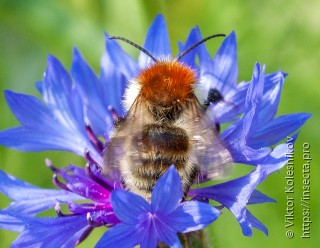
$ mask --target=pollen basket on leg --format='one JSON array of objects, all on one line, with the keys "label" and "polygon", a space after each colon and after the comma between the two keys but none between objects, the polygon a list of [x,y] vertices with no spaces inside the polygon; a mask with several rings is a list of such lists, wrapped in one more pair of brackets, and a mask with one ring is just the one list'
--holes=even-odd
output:
[{"label": "pollen basket on leg", "polygon": [[158,105],[162,106],[166,106],[181,102],[185,102],[190,96],[193,91],[193,85],[197,80],[195,71],[189,67],[175,60],[168,61],[160,61],[156,63],[141,71],[141,72],[137,78],[137,82],[142,86],[140,92],[148,102]]}]

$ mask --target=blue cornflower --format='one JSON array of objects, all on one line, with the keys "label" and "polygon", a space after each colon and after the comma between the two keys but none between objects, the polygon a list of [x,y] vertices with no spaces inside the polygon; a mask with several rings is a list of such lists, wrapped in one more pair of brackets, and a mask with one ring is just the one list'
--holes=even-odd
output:
[{"label": "blue cornflower", "polygon": [[[215,220],[221,212],[209,204],[209,198],[220,203],[219,209],[224,207],[231,211],[241,226],[244,235],[252,236],[252,226],[267,234],[267,228],[248,211],[247,205],[275,201],[255,189],[271,173],[282,168],[287,161],[287,148],[285,144],[277,144],[294,132],[293,139],[297,138],[297,131],[311,115],[306,113],[291,114],[275,117],[283,84],[286,74],[281,71],[265,75],[265,68],[258,63],[254,65],[251,81],[238,83],[236,34],[232,31],[225,39],[214,58],[211,58],[203,43],[181,58],[181,61],[196,71],[199,78],[198,87],[202,93],[215,88],[221,95],[221,101],[210,105],[207,110],[213,126],[217,123],[230,123],[228,127],[218,135],[230,153],[234,163],[242,163],[255,166],[249,174],[223,183],[205,187],[193,188],[182,194],[180,178],[173,166],[158,180],[153,190],[150,203],[139,196],[125,190],[120,179],[116,180],[110,175],[102,175],[100,169],[113,127],[114,120],[127,113],[122,107],[121,101],[129,80],[153,61],[142,52],[137,62],[122,50],[116,41],[107,39],[105,52],[102,57],[100,75],[96,75],[76,48],[73,52],[73,59],[70,75],[55,56],[49,56],[47,68],[42,81],[35,84],[44,101],[33,96],[7,91],[5,95],[8,104],[21,125],[0,132],[0,144],[11,148],[25,151],[64,150],[83,156],[87,162],[86,169],[71,164],[65,168],[58,169],[47,159],[46,164],[53,172],[53,182],[60,190],[41,189],[0,171],[0,191],[13,201],[6,209],[0,211],[0,228],[20,232],[19,237],[12,243],[12,247],[72,247],[81,242],[96,228],[108,228],[96,247],[110,246],[129,247],[139,244],[143,247],[156,247],[158,240],[172,247],[180,247],[177,234],[199,230]],[[144,46],[155,58],[165,58],[172,57],[166,25],[163,17],[159,14],[149,29]],[[179,43],[180,53],[203,38],[198,27],[192,29],[185,44]],[[38,213],[54,208],[58,216],[47,218],[39,217]],[[205,100],[199,95],[201,104]],[[212,178],[204,177],[206,181]]]},{"label": "blue cornflower", "polygon": [[149,203],[143,198],[130,192],[123,190],[117,190],[112,192],[111,199],[112,205],[115,213],[121,222],[108,231],[99,242],[96,247],[132,247],[138,244],[143,248],[156,247],[159,241],[163,242],[171,247],[182,247],[176,233],[184,233],[198,230],[203,228],[215,220],[220,215],[220,211],[207,204],[196,201],[189,201],[181,202],[183,194],[180,178],[173,165],[168,170],[157,182],[152,193],[151,203]]}]

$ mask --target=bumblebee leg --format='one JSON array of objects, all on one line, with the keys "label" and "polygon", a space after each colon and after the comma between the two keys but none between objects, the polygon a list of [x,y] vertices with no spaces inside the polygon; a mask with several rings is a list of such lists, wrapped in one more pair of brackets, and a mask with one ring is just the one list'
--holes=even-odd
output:
[{"label": "bumblebee leg", "polygon": [[221,94],[217,89],[213,88],[211,88],[208,93],[207,99],[204,101],[203,106],[204,111],[205,109],[206,111],[208,107],[209,107],[211,103],[213,104],[217,104],[219,102],[224,100],[223,96]]}]

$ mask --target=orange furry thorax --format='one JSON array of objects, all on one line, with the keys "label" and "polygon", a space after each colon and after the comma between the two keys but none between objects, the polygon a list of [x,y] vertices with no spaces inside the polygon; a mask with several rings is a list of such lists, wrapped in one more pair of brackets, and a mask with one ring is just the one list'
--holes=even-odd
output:
[{"label": "orange furry thorax", "polygon": [[140,73],[137,77],[137,81],[141,86],[140,92],[141,96],[145,98],[145,100],[154,105],[167,106],[182,103],[188,100],[192,94],[194,90],[194,83],[197,81],[196,72],[189,67],[180,62],[176,60],[170,60],[166,61],[160,61],[153,64],[140,72]]}]

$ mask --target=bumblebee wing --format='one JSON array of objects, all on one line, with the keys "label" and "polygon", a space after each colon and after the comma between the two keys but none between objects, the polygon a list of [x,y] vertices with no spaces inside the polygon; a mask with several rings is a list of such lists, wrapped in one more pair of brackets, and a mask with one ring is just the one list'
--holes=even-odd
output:
[{"label": "bumblebee wing", "polygon": [[140,159],[138,150],[140,144],[139,140],[141,139],[142,129],[147,120],[148,115],[145,107],[143,104],[140,96],[138,96],[134,102],[129,110],[127,115],[115,129],[109,143],[106,148],[104,157],[103,174],[108,177],[114,180],[121,180],[125,174],[128,169],[140,164]]},{"label": "bumblebee wing", "polygon": [[190,111],[189,118],[194,118],[188,123],[193,123],[191,130],[191,140],[193,144],[193,154],[196,161],[200,168],[199,181],[205,181],[206,179],[219,178],[224,176],[227,165],[232,162],[232,158],[230,152],[226,148],[222,141],[219,139],[218,132],[213,122],[202,108],[195,97],[191,102],[191,106]]}]

